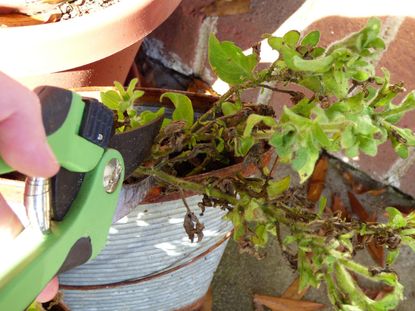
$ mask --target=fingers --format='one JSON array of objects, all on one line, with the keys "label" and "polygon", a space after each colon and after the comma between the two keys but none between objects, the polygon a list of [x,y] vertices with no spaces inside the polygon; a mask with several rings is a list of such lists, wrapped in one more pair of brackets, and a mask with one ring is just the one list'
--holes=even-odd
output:
[{"label": "fingers", "polygon": [[59,286],[58,279],[57,277],[54,277],[46,286],[36,299],[36,301],[40,302],[41,303],[47,302],[53,299],[56,295],[58,291]]},{"label": "fingers", "polygon": [[51,177],[57,173],[59,166],[52,152],[47,143],[45,132],[43,126],[39,101],[36,95],[31,91],[0,72],[0,154],[6,163],[15,169],[22,173],[30,176]]}]

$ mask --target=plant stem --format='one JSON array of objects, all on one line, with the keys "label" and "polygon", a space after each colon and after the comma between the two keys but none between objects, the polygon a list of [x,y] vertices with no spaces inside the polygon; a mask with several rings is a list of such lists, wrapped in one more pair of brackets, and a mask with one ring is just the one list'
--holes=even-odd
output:
[{"label": "plant stem", "polygon": [[270,86],[265,84],[259,84],[256,86],[261,87],[274,91],[275,92],[276,92],[288,94],[293,97],[297,98],[298,97],[304,98],[305,96],[302,92],[298,92],[290,90],[286,90],[275,87]]},{"label": "plant stem", "polygon": [[181,189],[196,192],[200,194],[205,194],[209,196],[217,199],[221,199],[226,200],[230,204],[234,206],[238,205],[238,201],[235,197],[226,194],[219,190],[215,188],[206,188],[203,184],[189,181],[168,174],[160,170],[157,170],[153,168],[148,168],[141,166],[136,169],[136,173],[154,177],[159,179],[169,184],[174,185],[181,188]]}]

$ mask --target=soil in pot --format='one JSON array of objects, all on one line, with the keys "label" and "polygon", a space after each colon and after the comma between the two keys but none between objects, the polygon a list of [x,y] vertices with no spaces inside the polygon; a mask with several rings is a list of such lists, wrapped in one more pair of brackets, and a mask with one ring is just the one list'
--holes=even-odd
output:
[{"label": "soil in pot", "polygon": [[94,13],[121,1],[119,0],[100,0],[96,1],[92,0],[76,0],[66,1],[62,0],[49,3],[45,3],[45,1],[33,1],[29,3],[26,1],[16,1],[10,4],[12,6],[2,6],[0,3],[0,27],[11,27],[35,25],[66,20]]}]

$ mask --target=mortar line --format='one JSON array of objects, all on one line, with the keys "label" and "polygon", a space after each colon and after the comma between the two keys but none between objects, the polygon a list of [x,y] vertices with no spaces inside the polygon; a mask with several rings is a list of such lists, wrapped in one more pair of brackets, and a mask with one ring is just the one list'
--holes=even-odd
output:
[{"label": "mortar line", "polygon": [[195,50],[193,64],[192,69],[194,75],[201,77],[203,76],[204,70],[206,63],[208,51],[208,44],[210,33],[217,33],[217,28],[218,16],[212,16],[210,17],[206,17],[203,21],[199,29],[198,37],[198,41]]},{"label": "mortar line", "polygon": [[404,159],[400,158],[394,163],[384,175],[382,179],[386,182],[396,187],[400,187],[400,178],[404,176],[415,163],[415,154],[414,149],[410,149],[410,153],[408,157],[409,158]]},{"label": "mortar line", "polygon": [[382,24],[382,28],[380,33],[380,37],[382,38],[385,43],[385,49],[377,55],[376,59],[372,61],[372,64],[376,67],[382,58],[389,48],[390,44],[394,41],[405,18],[404,16],[390,16],[386,18],[386,19]]}]

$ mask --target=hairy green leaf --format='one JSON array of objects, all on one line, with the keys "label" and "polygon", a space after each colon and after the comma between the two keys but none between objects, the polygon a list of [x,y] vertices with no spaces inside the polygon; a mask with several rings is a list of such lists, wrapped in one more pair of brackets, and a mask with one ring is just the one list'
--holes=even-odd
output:
[{"label": "hairy green leaf", "polygon": [[209,45],[208,54],[210,65],[217,75],[224,81],[232,85],[241,83],[253,77],[253,71],[258,62],[257,56],[253,54],[247,56],[243,54],[242,50],[233,43],[226,41],[221,42],[211,33],[209,40]]},{"label": "hairy green leaf", "polygon": [[240,111],[242,107],[243,106],[239,103],[223,102],[221,105],[222,112],[224,116],[232,115]]},{"label": "hairy green leaf", "polygon": [[275,125],[276,125],[276,121],[274,118],[267,116],[263,116],[255,114],[250,114],[246,122],[246,126],[244,130],[243,137],[247,137],[251,135],[252,133],[253,127],[262,122],[267,126],[271,127]]},{"label": "hairy green leaf", "polygon": [[193,126],[194,118],[194,113],[192,103],[190,99],[185,95],[177,93],[171,92],[166,92],[161,95],[160,100],[161,102],[165,97],[171,100],[175,107],[175,109],[172,116],[174,121],[184,121],[187,127]]},{"label": "hairy green leaf", "polygon": [[406,226],[407,225],[407,221],[406,220],[400,211],[393,207],[388,207],[385,209],[388,214],[389,222],[388,222],[391,227],[395,229],[398,229]]},{"label": "hairy green leaf", "polygon": [[302,39],[301,44],[301,45],[315,47],[318,43],[320,39],[320,32],[318,31],[313,31],[309,33]]},{"label": "hairy green leaf", "polygon": [[286,43],[287,46],[291,48],[295,48],[300,37],[300,33],[299,32],[295,30],[292,30],[288,32],[283,36],[283,42]]},{"label": "hairy green leaf", "polygon": [[267,189],[267,193],[270,200],[274,200],[278,197],[289,188],[290,184],[290,176],[287,176],[279,180],[274,181],[270,181],[268,186]]}]

